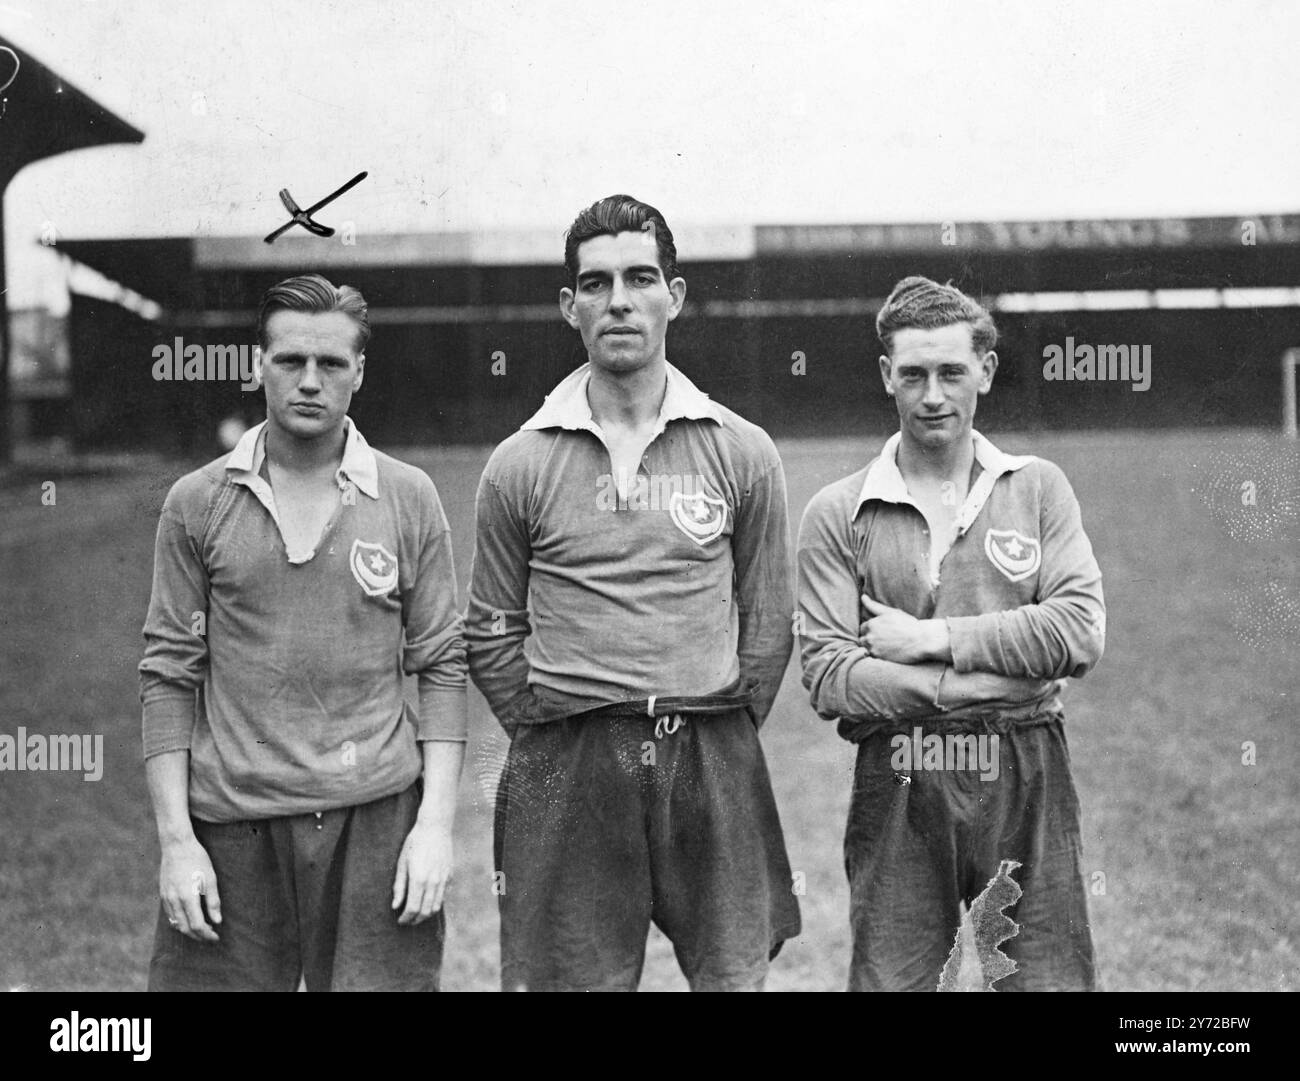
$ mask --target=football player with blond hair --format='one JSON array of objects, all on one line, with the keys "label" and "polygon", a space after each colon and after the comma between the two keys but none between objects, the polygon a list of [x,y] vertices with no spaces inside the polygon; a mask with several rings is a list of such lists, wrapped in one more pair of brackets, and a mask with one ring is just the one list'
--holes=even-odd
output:
[{"label": "football player with blond hair", "polygon": [[[436,489],[426,473],[369,447],[347,411],[363,382],[369,327],[367,305],[358,290],[305,274],[271,286],[259,307],[255,372],[266,399],[267,419],[245,433],[230,453],[177,480],[166,497],[159,522],[140,676],[145,767],[160,841],[159,908],[149,983],[150,990],[350,990],[438,990],[444,942],[443,896],[453,867],[452,830],[466,737],[466,662],[447,522]],[[418,676],[419,709],[405,702],[402,673]]]}]

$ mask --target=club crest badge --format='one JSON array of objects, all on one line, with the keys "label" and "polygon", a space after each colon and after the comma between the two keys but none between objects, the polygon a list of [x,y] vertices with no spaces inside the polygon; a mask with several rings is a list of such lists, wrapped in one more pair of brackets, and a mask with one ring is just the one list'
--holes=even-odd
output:
[{"label": "club crest badge", "polygon": [[351,549],[349,561],[351,572],[367,595],[380,596],[388,594],[396,586],[398,579],[397,559],[380,544],[355,540]]},{"label": "club crest badge", "polygon": [[699,545],[705,546],[721,535],[726,525],[727,505],[724,499],[707,494],[703,490],[690,494],[674,492],[669,499],[669,514],[676,527]]},{"label": "club crest badge", "polygon": [[1015,530],[988,529],[985,536],[985,553],[994,566],[1012,582],[1023,580],[1036,572],[1041,565],[1041,548],[1038,540],[1024,535]]}]

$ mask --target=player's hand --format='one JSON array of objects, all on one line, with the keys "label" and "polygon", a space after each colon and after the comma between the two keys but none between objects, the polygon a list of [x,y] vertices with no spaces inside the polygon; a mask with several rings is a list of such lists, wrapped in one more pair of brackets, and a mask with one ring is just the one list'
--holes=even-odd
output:
[{"label": "player's hand", "polygon": [[504,712],[505,718],[502,722],[511,736],[520,725],[534,722],[544,714],[546,705],[529,686],[512,699],[507,705]]},{"label": "player's hand", "polygon": [[214,927],[222,922],[221,906],[215,873],[208,854],[195,837],[163,846],[159,880],[160,897],[169,922],[180,932],[195,941],[216,942],[219,938]]},{"label": "player's hand", "polygon": [[402,925],[419,924],[441,909],[447,884],[450,879],[453,865],[453,845],[450,827],[433,824],[426,825],[417,821],[405,840],[399,857],[393,890],[392,909],[401,911],[397,922]]},{"label": "player's hand", "polygon": [[867,614],[859,628],[859,640],[872,657],[897,663],[910,664],[942,659],[947,645],[947,628],[944,620],[919,620],[905,612],[882,604],[863,594],[861,600]]}]

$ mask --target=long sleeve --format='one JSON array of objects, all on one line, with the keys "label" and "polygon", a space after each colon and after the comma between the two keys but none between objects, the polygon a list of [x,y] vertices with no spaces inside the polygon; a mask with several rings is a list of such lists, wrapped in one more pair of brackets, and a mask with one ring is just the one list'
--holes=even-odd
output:
[{"label": "long sleeve", "polygon": [[810,502],[801,524],[797,555],[803,682],[815,711],[825,719],[900,720],[929,716],[981,702],[1029,700],[1044,693],[1042,683],[983,673],[958,674],[941,663],[902,664],[871,657],[859,641],[862,584],[855,565],[847,512],[838,501],[823,491]]},{"label": "long sleeve", "polygon": [[1082,676],[1099,661],[1104,647],[1105,611],[1100,570],[1083,527],[1078,502],[1064,474],[1052,463],[1042,463],[1042,491],[1040,499],[1041,564],[1036,602],[1005,611],[947,618],[954,668],[960,673],[982,671],[1017,677],[1048,679]]},{"label": "long sleeve", "polygon": [[190,747],[196,704],[196,691],[203,685],[208,665],[207,629],[209,576],[185,521],[183,492],[179,483],[167,494],[156,533],[151,598],[144,628],[145,650],[139,669],[144,758]]},{"label": "long sleeve", "polygon": [[470,676],[487,700],[497,719],[507,725],[521,698],[529,697],[529,666],[524,651],[524,642],[531,630],[527,607],[530,553],[527,529],[486,470],[479,484],[476,505],[476,539],[471,571],[465,630]]},{"label": "long sleeve", "polygon": [[421,485],[418,564],[411,585],[402,598],[404,631],[403,671],[418,676],[419,701],[417,739],[465,742],[467,738],[466,657],[462,618],[458,609],[455,576],[448,523],[432,481]]},{"label": "long sleeve", "polygon": [[760,725],[769,713],[785,672],[793,646],[792,617],[795,605],[790,559],[788,517],[783,469],[778,458],[743,496],[734,524],[732,540],[739,622],[738,658],[741,683],[754,692],[754,713]]}]

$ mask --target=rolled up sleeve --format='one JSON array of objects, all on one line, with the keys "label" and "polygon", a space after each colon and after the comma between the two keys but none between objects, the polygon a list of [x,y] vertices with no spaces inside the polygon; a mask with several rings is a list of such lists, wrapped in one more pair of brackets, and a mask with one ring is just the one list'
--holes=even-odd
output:
[{"label": "rolled up sleeve", "polygon": [[435,488],[430,480],[421,488],[420,543],[417,571],[403,601],[404,635],[403,672],[417,676],[419,697],[417,741],[467,741],[467,662],[462,618],[459,612],[449,527]]},{"label": "rolled up sleeve", "polygon": [[190,748],[195,716],[197,690],[203,685],[208,665],[206,629],[208,614],[208,576],[195,539],[187,523],[187,499],[178,482],[167,495],[156,532],[151,597],[144,627],[145,651],[138,669],[142,712],[143,757]]}]

